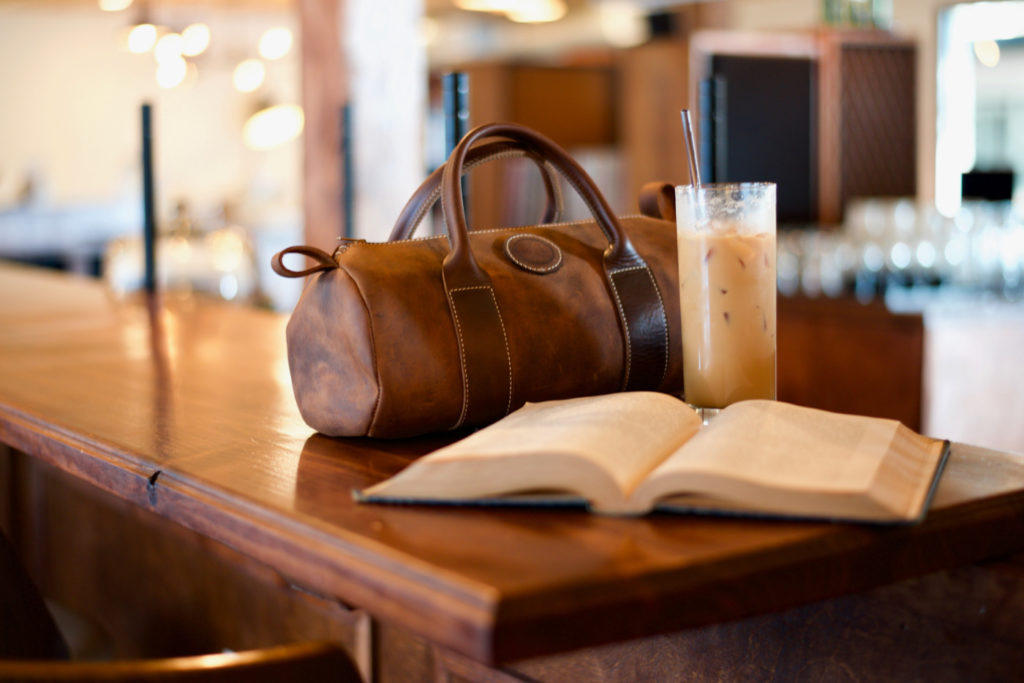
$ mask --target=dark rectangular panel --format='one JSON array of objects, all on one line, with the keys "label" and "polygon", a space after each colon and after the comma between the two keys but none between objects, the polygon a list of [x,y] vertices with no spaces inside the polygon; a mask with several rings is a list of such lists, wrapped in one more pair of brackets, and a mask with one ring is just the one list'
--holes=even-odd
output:
[{"label": "dark rectangular panel", "polygon": [[817,182],[816,66],[810,59],[715,55],[712,59],[713,93],[701,100],[713,109],[714,153],[710,178],[716,182],[768,181],[777,183],[778,217],[780,223],[803,223],[816,221],[818,217]]}]

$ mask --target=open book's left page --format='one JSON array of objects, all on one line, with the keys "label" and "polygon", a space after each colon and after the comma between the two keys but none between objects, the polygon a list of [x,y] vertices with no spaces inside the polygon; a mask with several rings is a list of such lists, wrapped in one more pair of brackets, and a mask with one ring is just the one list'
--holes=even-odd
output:
[{"label": "open book's left page", "polygon": [[449,446],[423,457],[390,479],[360,493],[360,499],[463,501],[531,491],[563,491],[588,499],[594,508],[611,512],[645,512],[626,508],[625,502],[635,487],[665,458],[700,429],[700,420],[696,413],[675,397],[652,392],[632,392],[531,404]]}]

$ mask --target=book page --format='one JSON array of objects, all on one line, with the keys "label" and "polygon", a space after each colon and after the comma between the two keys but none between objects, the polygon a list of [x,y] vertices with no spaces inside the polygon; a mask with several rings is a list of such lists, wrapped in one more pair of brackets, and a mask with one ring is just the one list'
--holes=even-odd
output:
[{"label": "book page", "polygon": [[[608,473],[625,496],[663,459],[699,429],[700,420],[696,413],[679,399],[655,392],[625,392],[613,394],[528,404],[501,420],[472,434],[464,439],[427,456],[433,462],[464,461],[513,455],[543,455],[557,453],[568,454],[593,462]],[[544,480],[542,468],[537,479]]]},{"label": "book page", "polygon": [[895,421],[840,414],[771,401],[745,401],[729,407],[657,469],[652,478],[672,473],[701,472],[780,489],[826,492],[864,492],[868,490],[883,458],[888,454],[899,423]]}]

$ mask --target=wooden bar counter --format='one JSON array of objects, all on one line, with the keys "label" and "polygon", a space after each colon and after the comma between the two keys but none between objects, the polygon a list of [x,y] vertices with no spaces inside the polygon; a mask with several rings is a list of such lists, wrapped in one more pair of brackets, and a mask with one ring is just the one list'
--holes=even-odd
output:
[{"label": "wooden bar counter", "polygon": [[[96,281],[0,264],[0,436],[10,457],[38,464],[109,498],[121,517],[141,515],[166,531],[273,592],[346,609],[361,635],[352,641],[364,673],[375,680],[419,678],[614,680],[673,677],[832,678],[828,673],[944,679],[959,673],[997,679],[1024,665],[1024,573],[1019,560],[984,564],[1024,550],[1024,457],[956,444],[932,510],[919,526],[887,527],[656,515],[638,519],[609,518],[568,510],[460,509],[357,505],[349,492],[379,481],[457,434],[394,442],[331,439],[313,433],[297,415],[286,368],[283,316],[190,299],[116,300]],[[35,529],[64,529],[64,548],[75,544],[74,518]],[[139,537],[108,543],[105,555],[127,554]],[[21,477],[8,473],[10,499],[25,501]],[[41,505],[9,505],[8,525]],[[285,615],[268,616],[288,639]],[[58,572],[44,557],[35,563],[51,576]],[[952,633],[967,634],[959,647],[946,642]],[[73,567],[63,570],[67,582],[76,575]],[[181,575],[173,583],[200,579]]]}]

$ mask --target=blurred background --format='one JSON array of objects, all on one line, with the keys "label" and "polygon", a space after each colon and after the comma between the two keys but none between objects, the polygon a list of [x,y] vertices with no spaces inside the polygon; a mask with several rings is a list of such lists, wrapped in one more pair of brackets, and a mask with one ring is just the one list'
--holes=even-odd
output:
[{"label": "blurred background", "polygon": [[[141,287],[144,201],[142,105],[149,106],[159,287],[164,290],[290,311],[303,283],[273,276],[269,256],[287,245],[306,243],[330,250],[341,236],[383,241],[410,194],[447,153],[446,131],[498,120],[522,122],[562,143],[589,170],[617,213],[634,213],[637,190],[647,181],[689,182],[678,110],[692,110],[705,180],[771,180],[779,183],[779,397],[825,408],[898,417],[914,428],[1003,448],[1024,449],[1024,429],[1003,418],[1021,411],[1024,372],[1014,357],[1024,340],[1024,193],[1024,0],[955,3],[944,0],[390,0],[0,0],[0,257],[104,278],[116,297]],[[484,228],[533,223],[540,214],[541,185],[532,166],[511,162],[475,169],[469,180],[470,226]],[[586,215],[567,191],[569,219]],[[461,75],[452,97],[445,97],[452,73]],[[434,219],[419,234],[441,230]]]},{"label": "blurred background", "polygon": [[[412,192],[446,157],[452,133],[494,120],[523,123],[556,140],[586,167],[617,213],[636,213],[637,192],[646,181],[690,182],[679,110],[691,110],[704,181],[775,181],[778,185],[777,395],[780,400],[829,410],[890,418],[931,436],[1024,453],[1024,0],[205,0],[0,0],[0,275],[5,283],[40,282],[39,293],[0,286],[4,344],[20,351],[38,330],[65,330],[77,352],[69,361],[42,347],[15,354],[40,381],[22,391],[6,377],[5,440],[76,443],[103,456],[72,481],[43,462],[73,463],[58,449],[40,446],[43,459],[0,450],[0,519],[45,595],[73,611],[60,619],[77,658],[182,654],[324,638],[343,641],[376,680],[399,678],[422,663],[425,678],[488,676],[464,657],[433,648],[331,597],[294,585],[285,561],[279,571],[185,528],[210,529],[186,500],[190,486],[173,468],[178,452],[204,477],[240,472],[236,490],[273,475],[272,509],[291,510],[280,523],[260,513],[251,526],[267,538],[289,533],[338,482],[311,481],[330,464],[324,448],[295,417],[254,432],[216,402],[226,395],[195,371],[216,363],[245,374],[256,358],[274,358],[273,374],[288,386],[283,324],[305,282],[272,274],[270,256],[288,246],[307,243],[331,252],[340,237],[383,241]],[[470,226],[483,229],[538,222],[544,187],[535,168],[520,159],[475,168],[467,181]],[[929,584],[919,600],[899,587],[894,608],[876,594],[867,601],[891,612],[959,591],[974,615],[964,624],[1002,626],[1004,610],[977,615],[978,599],[1006,606],[1009,562],[999,562],[999,580]],[[121,413],[94,424],[95,405],[60,416],[101,372]],[[230,344],[209,344],[238,322],[282,333],[230,357]],[[586,668],[628,673],[639,658],[604,649]],[[199,411],[239,446],[221,449],[190,429]],[[922,611],[921,623],[946,637],[960,616],[946,608]],[[146,247],[155,242],[156,297],[143,294]],[[142,489],[138,456],[172,467]],[[347,541],[330,542],[318,532],[293,548],[321,546],[339,559]],[[645,547],[628,538],[619,555],[649,554],[660,563],[662,539]],[[288,391],[274,392],[255,403],[238,394],[239,405],[294,404]],[[75,427],[117,421],[125,440]],[[567,219],[587,217],[586,209],[563,186]],[[116,305],[90,305],[88,321],[68,308],[97,297]],[[373,522],[369,529],[383,538],[410,532]],[[166,525],[145,509],[181,508]],[[443,232],[435,211],[417,234]],[[225,315],[227,306],[260,307],[254,314]],[[198,496],[227,505],[201,481]],[[245,508],[228,504],[223,519],[249,514]],[[253,469],[223,469],[237,455]],[[29,267],[53,269],[44,275],[17,276]],[[70,361],[86,364],[66,382]],[[398,461],[368,462],[369,473]]]},{"label": "blurred background", "polygon": [[[509,119],[536,127],[570,149],[587,166],[618,212],[633,211],[637,188],[647,180],[688,181],[677,110],[693,109],[706,179],[779,181],[781,226],[780,287],[784,294],[875,296],[893,286],[951,284],[1020,297],[1024,259],[1019,212],[1024,137],[1024,2],[949,3],[944,0],[724,0],[682,3],[659,0],[317,0],[0,0],[0,256],[109,277],[117,288],[133,287],[142,210],[140,105],[152,103],[156,217],[161,234],[187,241],[211,263],[233,248],[249,250],[253,265],[219,295],[250,295],[281,311],[293,306],[299,284],[273,278],[265,265],[271,252],[303,240],[328,248],[338,235],[383,240],[409,194],[446,155],[441,76],[452,71],[468,75],[462,125]],[[531,223],[539,213],[539,182],[528,167],[511,164],[474,173],[471,212],[475,225]],[[228,227],[213,245],[204,237]]]}]

